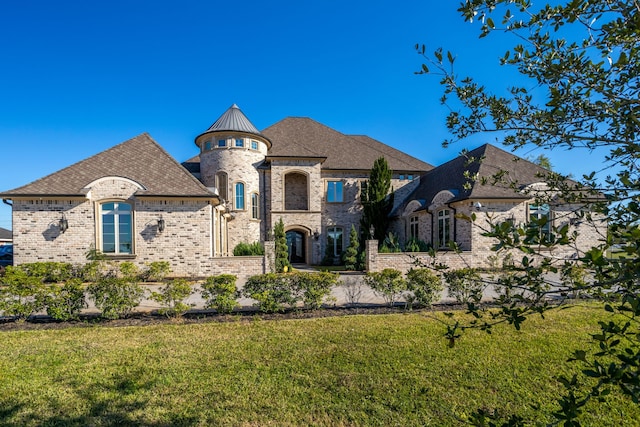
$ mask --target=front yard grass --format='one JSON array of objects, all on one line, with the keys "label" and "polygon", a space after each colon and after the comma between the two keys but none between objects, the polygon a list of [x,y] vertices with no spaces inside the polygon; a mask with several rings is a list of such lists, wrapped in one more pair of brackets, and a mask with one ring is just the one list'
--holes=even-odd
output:
[{"label": "front yard grass", "polygon": [[[586,348],[589,332],[596,332],[594,324],[608,315],[596,306],[578,306],[548,314],[546,321],[535,317],[525,322],[520,332],[504,326],[490,334],[472,330],[451,350],[443,338],[444,326],[433,318],[445,319],[443,314],[430,312],[272,321],[238,319],[230,323],[178,324],[120,328],[94,327],[51,330],[0,332],[0,426],[44,425],[143,425],[147,426],[198,425],[260,426],[264,425],[401,426],[459,426],[477,407],[517,413],[537,422],[547,422],[561,388],[554,378],[561,374],[569,376],[580,367],[565,361],[575,348]],[[640,407],[614,394],[605,403],[591,406],[584,419],[585,425],[612,426],[633,426],[640,420]]]}]

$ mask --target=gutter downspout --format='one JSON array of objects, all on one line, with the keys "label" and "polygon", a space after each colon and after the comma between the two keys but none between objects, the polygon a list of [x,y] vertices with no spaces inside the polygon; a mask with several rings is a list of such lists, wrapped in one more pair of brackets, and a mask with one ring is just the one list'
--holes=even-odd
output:
[{"label": "gutter downspout", "polygon": [[2,200],[4,204],[8,205],[9,206],[13,206],[13,204],[8,200],[10,199],[7,199],[3,198]]}]

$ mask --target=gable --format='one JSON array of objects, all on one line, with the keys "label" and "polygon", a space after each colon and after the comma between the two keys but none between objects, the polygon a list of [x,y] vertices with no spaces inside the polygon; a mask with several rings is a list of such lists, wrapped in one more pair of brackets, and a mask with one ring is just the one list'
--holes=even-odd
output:
[{"label": "gable", "polygon": [[214,198],[215,196],[153,140],[149,135],[145,133],[54,173],[21,187],[0,194],[4,198],[24,196],[86,196],[90,185],[104,178],[117,177],[134,182],[140,187],[136,193],[137,197],[144,196],[192,197]]}]

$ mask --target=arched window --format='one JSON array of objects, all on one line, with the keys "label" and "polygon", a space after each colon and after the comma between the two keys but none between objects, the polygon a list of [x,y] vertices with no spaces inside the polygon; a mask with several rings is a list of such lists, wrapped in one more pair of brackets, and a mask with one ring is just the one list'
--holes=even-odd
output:
[{"label": "arched window", "polygon": [[224,172],[218,172],[215,177],[215,185],[219,193],[219,197],[223,200],[228,200],[228,193],[227,174]]},{"label": "arched window", "polygon": [[240,182],[239,182],[235,184],[234,191],[234,208],[237,210],[244,210],[245,208],[245,188],[244,183]]},{"label": "arched window", "polygon": [[413,239],[419,239],[419,218],[417,215],[415,216],[410,217],[410,238]]},{"label": "arched window", "polygon": [[133,254],[133,240],[132,207],[130,204],[123,202],[108,202],[100,205],[101,230],[101,251],[106,254]]},{"label": "arched window", "polygon": [[259,219],[259,195],[256,193],[252,193],[251,196],[251,214],[252,219]]},{"label": "arched window", "polygon": [[443,209],[438,212],[438,226],[437,230],[438,242],[438,247],[442,248],[447,247],[451,239],[450,237],[451,231],[451,217],[449,209]]}]

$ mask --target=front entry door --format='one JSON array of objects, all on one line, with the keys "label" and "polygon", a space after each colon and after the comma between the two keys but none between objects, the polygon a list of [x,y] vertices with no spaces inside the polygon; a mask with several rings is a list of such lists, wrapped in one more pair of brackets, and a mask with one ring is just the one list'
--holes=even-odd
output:
[{"label": "front entry door", "polygon": [[289,254],[289,260],[292,264],[295,263],[306,263],[305,250],[305,235],[301,232],[292,230],[287,232],[286,235]]}]

